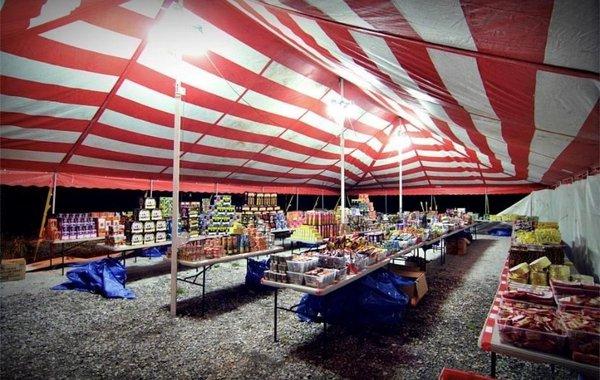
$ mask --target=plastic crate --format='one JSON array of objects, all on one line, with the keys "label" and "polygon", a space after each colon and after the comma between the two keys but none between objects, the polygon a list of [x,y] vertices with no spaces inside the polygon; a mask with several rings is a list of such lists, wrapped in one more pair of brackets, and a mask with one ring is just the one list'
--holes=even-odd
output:
[{"label": "plastic crate", "polygon": [[287,269],[292,272],[299,273],[304,273],[313,269],[317,267],[319,261],[318,258],[307,258],[305,259],[287,260]]},{"label": "plastic crate", "polygon": [[314,270],[304,274],[304,278],[306,285],[311,287],[318,288],[323,288],[333,283],[336,277],[337,270],[335,269],[320,268],[324,272],[319,274],[315,273],[318,270]]}]

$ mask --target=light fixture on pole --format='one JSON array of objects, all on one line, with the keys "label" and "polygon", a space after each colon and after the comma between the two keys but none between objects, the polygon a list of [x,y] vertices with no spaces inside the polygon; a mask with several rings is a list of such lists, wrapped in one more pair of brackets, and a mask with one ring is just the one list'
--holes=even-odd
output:
[{"label": "light fixture on pole", "polygon": [[340,193],[341,198],[340,209],[340,234],[344,233],[346,221],[345,199],[346,201],[345,186],[345,124],[347,109],[350,104],[348,100],[344,99],[344,82],[343,78],[340,78],[340,98],[336,99],[331,99],[328,106],[328,114],[334,119],[340,130],[340,161],[341,165],[340,170]]},{"label": "light fixture on pole", "polygon": [[180,245],[179,228],[179,192],[181,125],[181,117],[183,105],[182,97],[186,95],[186,90],[182,85],[181,76],[183,63],[183,56],[200,55],[205,53],[202,42],[201,27],[190,22],[195,17],[183,8],[183,0],[173,2],[158,22],[149,32],[146,48],[166,58],[164,63],[175,65],[174,117],[173,140],[172,212],[171,237],[171,270],[170,293],[170,312],[172,317],[176,316],[177,296],[177,252]]}]

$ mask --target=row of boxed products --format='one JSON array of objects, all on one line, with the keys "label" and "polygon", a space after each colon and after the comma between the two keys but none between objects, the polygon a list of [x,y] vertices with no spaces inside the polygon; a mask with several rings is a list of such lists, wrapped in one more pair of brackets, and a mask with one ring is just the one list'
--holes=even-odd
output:
[{"label": "row of boxed products", "polygon": [[273,207],[277,206],[277,194],[273,193],[271,194],[259,193],[245,193],[245,204],[250,207],[257,206],[266,206]]},{"label": "row of boxed products", "polygon": [[57,214],[56,217],[48,218],[45,230],[45,238],[49,240],[69,240],[102,237],[109,233],[109,228],[118,228],[121,220],[120,214],[111,212],[95,212],[91,213],[77,213],[67,214],[65,213]]},{"label": "row of boxed products", "polygon": [[117,233],[105,236],[105,244],[111,246],[129,245],[134,246],[138,246],[147,244],[162,243],[167,241],[167,232],[158,232],[154,233],[126,234],[121,233]]}]

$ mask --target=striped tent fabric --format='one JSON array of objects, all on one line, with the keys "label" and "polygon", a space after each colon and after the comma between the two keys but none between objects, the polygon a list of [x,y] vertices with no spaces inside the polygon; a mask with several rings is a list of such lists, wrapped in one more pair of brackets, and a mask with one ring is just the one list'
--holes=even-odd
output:
[{"label": "striped tent fabric", "polygon": [[156,189],[171,188],[175,78],[179,75],[187,93],[183,96],[181,160],[182,189],[242,191],[254,188],[267,191],[335,194],[340,185],[340,127],[328,112],[328,105],[342,95],[349,101],[345,125],[346,185],[351,192],[397,193],[400,141],[405,194],[529,192],[599,167],[598,1],[404,1],[400,0],[262,1],[253,0],[185,1],[183,10],[177,11],[177,25],[187,31],[181,64],[157,40],[177,44],[167,32],[156,38],[156,30],[171,18],[176,7],[168,0],[7,0],[0,3],[0,103],[1,183],[43,186],[58,175],[59,185],[85,187],[145,188],[151,180]]}]

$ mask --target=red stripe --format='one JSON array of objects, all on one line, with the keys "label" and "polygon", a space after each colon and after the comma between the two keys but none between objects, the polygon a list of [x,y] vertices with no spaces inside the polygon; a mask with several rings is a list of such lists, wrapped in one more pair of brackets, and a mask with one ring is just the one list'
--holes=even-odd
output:
[{"label": "red stripe", "polygon": [[496,1],[492,3],[488,0],[470,0],[461,2],[462,9],[478,52],[496,55],[538,63],[543,63],[549,26],[554,2],[553,0],[523,0],[519,1],[503,0]]},{"label": "red stripe", "polygon": [[388,0],[346,0],[346,2],[353,10],[360,17],[374,27],[376,31],[383,31],[387,33],[398,35],[412,39],[421,40],[421,38],[414,30],[408,22],[393,4]]},{"label": "red stripe", "polygon": [[42,152],[52,152],[65,153],[68,151],[72,144],[63,143],[55,142],[44,142],[32,140],[18,139],[12,139],[4,138],[0,137],[0,144],[3,149],[12,149],[25,151]]},{"label": "red stripe", "polygon": [[88,122],[87,120],[65,119],[46,116],[34,116],[18,113],[0,112],[0,118],[3,125],[13,125],[28,128],[42,128],[69,131],[80,132],[84,129]]},{"label": "red stripe", "polygon": [[57,85],[40,83],[3,76],[0,76],[0,83],[2,94],[22,97],[40,100],[45,100],[76,105],[80,104],[83,105],[98,106],[103,102],[106,97],[106,93],[97,91],[70,88]]}]

